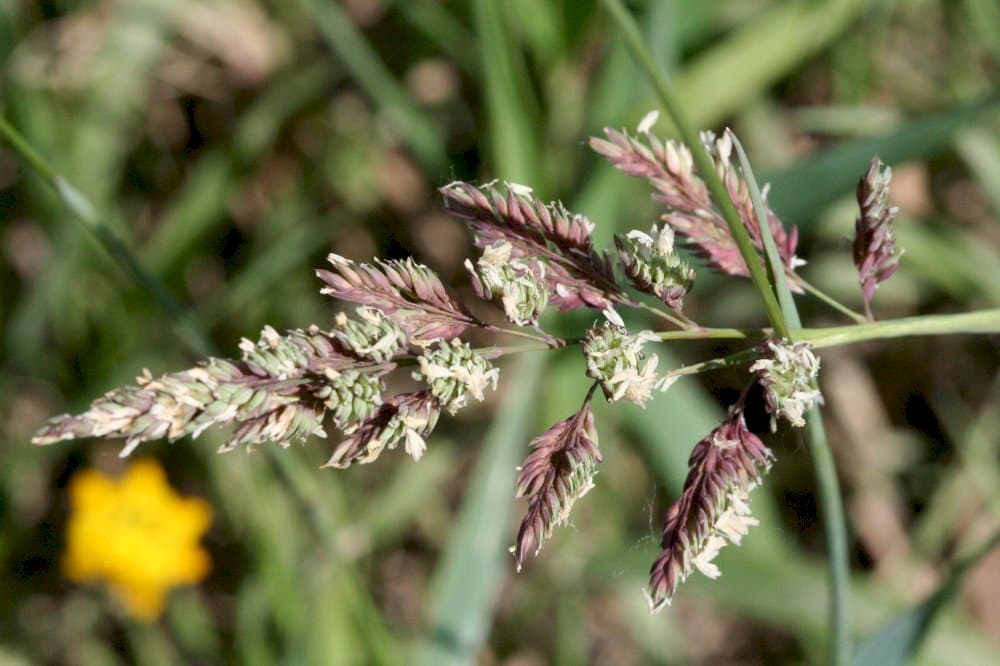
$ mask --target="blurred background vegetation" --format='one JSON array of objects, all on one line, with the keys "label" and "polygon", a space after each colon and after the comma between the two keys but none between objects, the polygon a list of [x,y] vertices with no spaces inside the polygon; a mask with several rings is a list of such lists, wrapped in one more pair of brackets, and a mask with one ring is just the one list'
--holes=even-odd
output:
[{"label": "blurred background vegetation", "polygon": [[[154,374],[189,366],[206,351],[183,335],[15,154],[2,148],[0,162],[0,663],[466,663],[797,663],[821,658],[825,617],[823,549],[807,452],[789,432],[770,438],[779,460],[754,506],[763,526],[721,557],[722,579],[689,581],[671,609],[651,618],[641,594],[666,505],[677,494],[691,446],[712,428],[744,382],[739,370],[682,381],[645,411],[629,406],[597,411],[604,458],[596,489],[575,507],[573,528],[561,530],[520,575],[505,551],[515,531],[514,469],[531,437],[576,408],[582,396],[582,362],[575,351],[531,355],[504,363],[500,391],[485,405],[442,420],[420,464],[398,454],[346,472],[317,469],[333,446],[317,440],[291,449],[215,455],[218,437],[145,445],[135,454],[160,460],[176,488],[209,501],[216,517],[205,541],[215,566],[201,586],[176,591],[162,620],[142,625],[123,616],[99,590],[70,584],[60,571],[70,478],[85,466],[119,473],[118,442],[89,441],[36,449],[27,442],[44,417],[75,409],[148,367]],[[0,99],[5,117],[94,203],[102,222],[122,236],[144,265],[193,311],[214,346],[228,355],[262,327],[330,326],[337,307],[319,294],[313,271],[331,250],[352,258],[416,256],[471,298],[462,266],[471,244],[461,225],[443,214],[435,188],[453,179],[521,181],[595,219],[601,243],[617,230],[649,227],[658,215],[648,192],[590,154],[585,139],[607,125],[632,127],[653,104],[652,95],[594,0],[103,0],[6,0],[0,10]],[[1000,117],[996,111],[1000,9],[994,0],[653,0],[631,3],[650,44],[700,128],[735,127],[780,216],[801,229],[805,276],[848,303],[860,303],[849,251],[854,185],[874,152],[894,166],[902,269],[875,298],[882,318],[1000,306]],[[823,353],[826,414],[844,485],[852,535],[854,633],[863,637],[939,588],[956,558],[986,540],[1000,524],[1000,350],[997,339],[956,337],[867,344]],[[973,567],[918,652],[925,663],[982,664],[1000,661],[1000,552]],[[701,273],[688,302],[691,315],[706,325],[749,326],[765,323],[750,285]],[[724,350],[717,344],[684,342],[670,347],[664,363],[692,362]],[[830,310],[803,298],[807,325],[845,324]],[[552,325],[580,333],[593,315],[577,312]]]}]

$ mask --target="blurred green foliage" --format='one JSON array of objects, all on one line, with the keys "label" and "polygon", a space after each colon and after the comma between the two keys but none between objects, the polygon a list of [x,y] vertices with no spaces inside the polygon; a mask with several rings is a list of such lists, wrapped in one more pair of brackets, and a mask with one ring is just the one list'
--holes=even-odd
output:
[{"label": "blurred green foliage", "polygon": [[[119,470],[116,444],[91,441],[40,449],[27,444],[33,430],[50,414],[77,408],[148,367],[156,374],[196,360],[171,332],[171,319],[120,270],[47,185],[6,150],[0,153],[0,663],[403,663],[412,654],[429,663],[793,663],[818,659],[826,611],[821,546],[806,451],[787,433],[771,438],[780,460],[753,507],[763,526],[720,558],[722,579],[690,581],[672,608],[650,618],[640,592],[655,550],[663,509],[680,488],[690,447],[714,426],[742,379],[734,370],[680,383],[647,408],[597,409],[604,460],[596,489],[576,506],[573,520],[519,576],[503,551],[515,534],[514,468],[532,435],[575,410],[582,396],[582,360],[568,350],[506,363],[495,402],[441,423],[419,465],[399,454],[344,473],[318,469],[331,444],[217,457],[214,438],[143,446],[136,455],[160,459],[179,489],[211,500],[218,518],[207,540],[215,571],[198,589],[177,591],[162,622],[142,627],[123,618],[97,590],[72,587],[59,573],[68,478],[84,465]],[[6,118],[78,188],[155,277],[192,310],[217,347],[229,353],[263,326],[329,325],[336,310],[319,292],[313,272],[330,250],[359,259],[416,255],[470,297],[461,264],[471,245],[459,224],[443,215],[433,188],[453,179],[515,179],[594,218],[602,243],[616,230],[649,227],[657,213],[646,192],[588,153],[584,140],[605,125],[632,126],[650,108],[652,96],[595,2],[568,0],[300,0],[286,3],[245,0],[12,0],[0,6],[0,97]],[[848,245],[854,214],[850,193],[873,152],[895,165],[903,268],[875,299],[883,317],[1000,305],[1000,117],[996,111],[1000,13],[992,0],[752,0],[652,0],[632,3],[652,49],[678,86],[690,116],[702,128],[735,127],[777,211],[802,229],[807,277],[850,304],[859,301]],[[853,631],[863,636],[936,590],[952,559],[986,540],[1000,521],[998,341],[955,338],[877,344],[825,354],[826,415],[846,491],[853,536]],[[925,663],[992,663],[1000,659],[999,559],[988,556],[966,575],[969,582],[931,628],[916,658]],[[728,326],[763,323],[749,286],[702,272],[688,302],[698,322]],[[677,343],[661,359],[670,367],[722,351],[715,343]],[[840,323],[835,314],[805,298],[799,305],[807,325]],[[583,313],[561,318],[576,333],[590,322]]]}]

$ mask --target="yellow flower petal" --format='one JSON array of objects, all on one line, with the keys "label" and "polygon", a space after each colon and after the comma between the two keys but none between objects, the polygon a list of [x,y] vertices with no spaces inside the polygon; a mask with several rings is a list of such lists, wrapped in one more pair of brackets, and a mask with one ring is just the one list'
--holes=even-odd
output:
[{"label": "yellow flower petal", "polygon": [[153,619],[161,613],[169,590],[179,585],[196,583],[206,577],[211,565],[210,557],[198,542],[211,523],[210,505],[199,499],[181,497],[172,490],[161,467],[153,460],[141,460],[132,465],[120,479],[113,479],[93,470],[85,470],[76,475],[71,484],[72,513],[67,528],[67,549],[62,564],[65,575],[78,583],[102,579],[123,603],[128,612],[138,619]]}]

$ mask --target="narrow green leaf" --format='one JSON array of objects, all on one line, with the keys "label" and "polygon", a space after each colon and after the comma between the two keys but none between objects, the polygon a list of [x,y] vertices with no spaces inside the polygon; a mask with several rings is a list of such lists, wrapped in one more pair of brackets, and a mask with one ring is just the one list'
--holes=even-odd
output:
[{"label": "narrow green leaf", "polygon": [[299,0],[300,5],[314,22],[330,48],[349,71],[358,84],[373,100],[392,127],[431,173],[441,173],[447,165],[447,154],[443,135],[437,126],[413,101],[372,47],[351,21],[339,3],[316,0]]},{"label": "narrow green leaf", "polygon": [[199,354],[214,353],[214,347],[200,323],[186,307],[177,300],[167,288],[146,269],[128,246],[97,212],[90,200],[51,166],[6,119],[0,117],[0,137],[13,147],[22,159],[55,189],[65,206],[82,225],[133,280],[148,293],[167,317],[179,339]]},{"label": "narrow green leaf", "polygon": [[491,144],[490,148],[496,162],[494,176],[527,184],[544,193],[543,175],[536,158],[539,152],[536,124],[531,121],[529,88],[519,69],[520,58],[513,48],[504,23],[500,4],[495,0],[474,0],[473,5],[476,31],[480,46],[480,60],[488,104]]},{"label": "narrow green leaf", "polygon": [[428,612],[428,627],[416,650],[415,661],[418,665],[466,664],[472,662],[487,635],[493,608],[502,578],[514,568],[505,547],[514,538],[507,528],[512,509],[516,474],[515,467],[522,458],[531,435],[529,431],[540,378],[545,364],[539,356],[527,355],[505,369],[505,397],[484,440],[483,449],[465,494],[465,500],[434,577]]},{"label": "narrow green leaf", "polygon": [[[848,597],[849,566],[846,523],[836,469],[820,409],[815,403],[807,411],[806,438],[816,476],[825,534],[827,542],[830,589],[830,617],[829,662],[838,666],[847,662],[850,652]],[[787,281],[787,277],[767,220],[767,209],[746,155],[738,139],[730,132],[752,200],[768,262],[772,280],[783,315],[792,334],[802,328],[801,319]],[[818,389],[818,383],[814,380],[813,387]]]},{"label": "narrow green leaf", "polygon": [[977,101],[950,108],[942,112],[910,121],[893,133],[875,138],[865,138],[844,143],[791,168],[765,177],[772,187],[769,197],[772,208],[786,223],[804,226],[811,224],[817,212],[840,197],[853,191],[859,177],[863,173],[872,155],[877,154],[889,165],[930,155],[947,145],[956,131],[965,127],[984,111],[1000,103],[1000,93]]},{"label": "narrow green leaf", "polygon": [[894,666],[909,663],[910,658],[914,656],[943,608],[956,594],[965,573],[1000,542],[999,532],[975,553],[956,564],[948,577],[935,593],[923,602],[892,619],[881,629],[869,637],[858,647],[853,662],[855,666]]},{"label": "narrow green leaf", "polygon": [[748,159],[740,141],[733,132],[726,130],[736,150],[743,174],[747,183],[764,246],[770,282],[773,286],[784,316],[792,330],[799,329],[802,325],[793,296],[789,288],[785,268],[778,251],[768,220],[768,212]]},{"label": "narrow green leaf", "polygon": [[473,74],[477,71],[479,64],[475,56],[475,41],[470,30],[453,16],[443,4],[435,0],[391,0],[391,7],[416,30],[422,33],[446,55],[451,62],[469,74]]}]

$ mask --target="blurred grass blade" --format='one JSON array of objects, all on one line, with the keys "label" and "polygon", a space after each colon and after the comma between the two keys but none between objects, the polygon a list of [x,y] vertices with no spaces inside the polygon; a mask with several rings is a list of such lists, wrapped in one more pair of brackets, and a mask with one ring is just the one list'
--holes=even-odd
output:
[{"label": "blurred grass blade", "polygon": [[483,442],[483,449],[466,490],[464,502],[435,574],[428,611],[428,628],[416,651],[416,663],[422,666],[471,663],[485,640],[501,580],[514,566],[504,546],[513,540],[509,524],[515,489],[516,467],[526,450],[544,362],[539,356],[526,355],[505,369],[505,397]]},{"label": "blurred grass blade", "polygon": [[160,218],[152,235],[143,247],[142,257],[153,272],[161,275],[172,271],[195,245],[223,221],[237,180],[261,161],[271,149],[287,119],[328,90],[336,79],[330,65],[310,62],[280,76],[240,117],[233,132],[232,144],[214,147],[200,158],[181,191],[174,196]]},{"label": "blurred grass blade", "polygon": [[566,25],[560,3],[542,2],[535,0],[505,0],[502,5],[512,31],[518,33],[525,45],[529,47],[534,59],[548,67],[565,53],[567,48]]},{"label": "blurred grass blade", "polygon": [[957,593],[964,575],[973,565],[1000,543],[999,532],[975,553],[956,564],[946,580],[934,594],[923,602],[894,618],[881,629],[866,639],[858,648],[853,662],[855,666],[895,666],[909,663],[929,631],[934,621],[945,606]]},{"label": "blurred grass blade", "polygon": [[407,529],[411,527],[422,510],[428,506],[440,501],[440,489],[448,482],[455,467],[456,459],[443,435],[435,435],[434,444],[420,460],[420,464],[405,465],[388,480],[386,488],[371,500],[363,510],[354,527],[364,532],[373,550],[401,538]]},{"label": "blurred grass blade", "polygon": [[413,101],[362,34],[355,27],[340,3],[323,0],[299,0],[300,5],[315,23],[329,47],[350,72],[357,83],[374,101],[389,123],[430,173],[441,173],[447,167],[447,156],[443,134],[437,126]]},{"label": "blurred grass blade", "polygon": [[437,0],[391,0],[391,6],[409,23],[417,30],[421,32],[447,56],[451,62],[469,74],[473,74],[478,71],[479,64],[475,56],[476,46],[470,30],[459,21]]},{"label": "blurred grass blade", "polygon": [[964,128],[984,111],[1000,103],[1000,93],[986,98],[911,121],[893,133],[882,137],[859,139],[842,144],[787,170],[763,178],[772,185],[769,201],[776,213],[788,224],[807,226],[812,222],[815,213],[838,198],[852,191],[873,155],[877,154],[888,164],[925,157],[942,148],[957,131]]},{"label": "blurred grass blade", "polygon": [[983,127],[968,128],[959,133],[955,142],[956,148],[979,184],[993,209],[995,215],[1000,215],[1000,142],[995,125],[991,128]]},{"label": "blurred grass blade", "polygon": [[685,110],[694,123],[701,126],[710,126],[727,116],[736,112],[783,76],[823,49],[853,21],[870,3],[865,0],[798,0],[790,2],[776,3],[772,8],[759,13],[755,19],[730,34],[692,61],[677,74],[676,88],[679,99],[683,99]]},{"label": "blurred grass blade", "polygon": [[64,204],[122,268],[150,295],[168,317],[178,338],[199,355],[213,354],[213,346],[210,340],[190,311],[172,296],[165,286],[145,270],[123,240],[106,224],[99,217],[94,207],[84,195],[51,167],[48,163],[5,118],[0,117],[0,134],[25,162],[55,189]]},{"label": "blurred grass blade", "polygon": [[473,5],[476,31],[480,46],[480,56],[489,112],[491,149],[496,165],[496,177],[527,184],[538,190],[545,192],[544,175],[536,158],[539,154],[537,132],[528,109],[528,85],[519,74],[516,65],[519,61],[512,47],[504,25],[500,4],[495,0],[474,0]]}]

